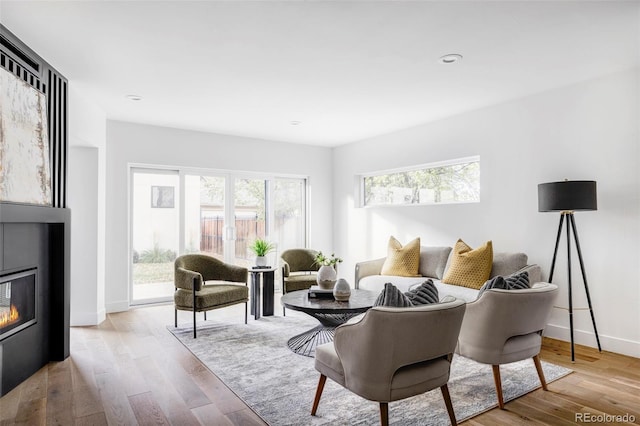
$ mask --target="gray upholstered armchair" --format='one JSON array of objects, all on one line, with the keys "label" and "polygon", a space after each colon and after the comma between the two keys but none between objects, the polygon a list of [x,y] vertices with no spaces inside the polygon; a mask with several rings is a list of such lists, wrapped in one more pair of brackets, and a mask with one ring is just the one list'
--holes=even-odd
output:
[{"label": "gray upholstered armchair", "polygon": [[[248,285],[247,287],[248,273],[247,269],[226,263],[208,255],[200,254],[187,254],[177,258],[174,263],[175,271],[174,281],[175,285],[174,301],[175,305],[175,324],[177,328],[177,310],[193,311],[193,334],[196,339],[196,312],[204,312],[204,317],[206,321],[206,311],[225,307],[240,303],[245,303],[245,325],[247,321]],[[205,281],[216,281],[218,282],[205,285]]]},{"label": "gray upholstered armchair", "polygon": [[365,399],[379,402],[381,425],[388,425],[388,403],[432,390],[440,387],[451,422],[455,425],[456,421],[447,386],[451,363],[466,306],[463,300],[455,299],[452,301],[406,308],[374,307],[356,321],[352,320],[336,329],[334,341],[317,347],[315,357],[315,368],[321,373],[311,414],[315,416],[327,377]]},{"label": "gray upholstered armchair", "polygon": [[[317,285],[317,272],[321,265],[315,263],[315,258],[319,251],[311,249],[299,248],[284,250],[281,255],[283,287],[283,294],[290,292],[309,289],[313,285]],[[286,309],[283,306],[283,315]]]},{"label": "gray upholstered armchair", "polygon": [[538,356],[540,351],[543,332],[558,292],[557,285],[546,283],[537,283],[531,289],[513,290],[490,289],[482,293],[476,301],[467,304],[467,309],[463,322],[456,351],[461,355],[481,363],[492,365],[499,407],[503,410],[504,404],[499,365],[532,358],[534,362],[543,389],[548,390]]}]

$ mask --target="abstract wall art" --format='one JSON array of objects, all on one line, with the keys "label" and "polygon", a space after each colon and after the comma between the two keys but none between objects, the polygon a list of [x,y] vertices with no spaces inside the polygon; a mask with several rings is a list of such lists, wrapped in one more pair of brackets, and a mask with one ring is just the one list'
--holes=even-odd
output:
[{"label": "abstract wall art", "polygon": [[46,96],[9,72],[0,67],[0,202],[10,202],[51,206],[51,183],[49,157],[49,142],[47,126]]}]

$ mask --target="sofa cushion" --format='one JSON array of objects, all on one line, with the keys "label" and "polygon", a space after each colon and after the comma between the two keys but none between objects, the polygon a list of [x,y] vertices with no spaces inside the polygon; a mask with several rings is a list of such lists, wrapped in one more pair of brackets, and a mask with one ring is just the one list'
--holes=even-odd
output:
[{"label": "sofa cushion", "polygon": [[451,247],[433,247],[421,246],[420,249],[419,272],[420,276],[442,279],[448,259],[452,249]]},{"label": "sofa cushion", "polygon": [[450,265],[444,276],[442,281],[448,284],[458,285],[478,289],[486,282],[490,275],[493,261],[492,241],[488,241],[483,245],[475,249],[473,249],[460,239],[456,243],[453,249]]},{"label": "sofa cushion", "polygon": [[387,256],[381,270],[381,275],[404,276],[418,276],[418,271],[420,259],[420,238],[416,238],[408,243],[403,247],[398,240],[391,236],[388,243],[388,251]]},{"label": "sofa cushion", "polygon": [[478,290],[476,289],[460,286],[447,284],[440,281],[434,281],[434,283],[437,288],[439,292],[440,300],[441,303],[445,301],[449,297],[454,297],[463,300],[468,303],[477,300]]},{"label": "sofa cushion", "polygon": [[401,291],[391,283],[386,283],[384,288],[372,306],[404,307],[408,307],[412,306],[411,300]]},{"label": "sofa cushion", "polygon": [[[196,310],[206,310],[231,305],[237,303],[248,301],[248,287],[244,285],[227,284],[204,285],[201,290],[196,292]],[[176,307],[193,309],[193,295],[191,291],[178,288],[174,294],[174,300]]]},{"label": "sofa cushion", "polygon": [[480,289],[478,294],[478,298],[482,295],[484,291],[494,288],[508,290],[516,290],[521,289],[530,288],[530,285],[528,273],[526,271],[519,274],[508,276],[507,277],[497,276],[487,281]]},{"label": "sofa cushion", "polygon": [[425,277],[400,277],[394,276],[373,275],[362,278],[359,282],[358,288],[368,290],[377,293],[381,292],[384,288],[385,283],[391,282],[402,291],[406,292],[420,285],[425,281]]},{"label": "sofa cushion", "polygon": [[499,252],[501,253],[494,253],[493,258],[493,263],[490,277],[502,276],[505,277],[513,274],[527,265],[528,258],[525,253]]},{"label": "sofa cushion", "polygon": [[428,279],[419,286],[405,293],[405,294],[413,305],[421,305],[435,303],[439,302],[438,290],[435,285],[432,279]]}]

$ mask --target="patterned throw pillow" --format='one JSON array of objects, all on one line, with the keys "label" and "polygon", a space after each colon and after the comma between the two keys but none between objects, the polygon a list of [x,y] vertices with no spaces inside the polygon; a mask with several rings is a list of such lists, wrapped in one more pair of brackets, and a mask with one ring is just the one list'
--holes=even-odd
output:
[{"label": "patterned throw pillow", "polygon": [[436,287],[432,279],[428,279],[418,287],[408,292],[404,293],[413,305],[421,305],[434,303],[438,303],[439,301],[438,289]]},{"label": "patterned throw pillow", "polygon": [[478,299],[482,294],[483,292],[489,289],[495,288],[507,290],[514,290],[530,288],[529,276],[527,271],[514,275],[512,275],[507,277],[497,276],[487,281],[480,289],[478,295]]},{"label": "patterned throw pillow", "polygon": [[373,305],[374,306],[401,307],[408,307],[412,306],[412,302],[404,293],[391,283],[385,283],[385,286],[376,300]]},{"label": "patterned throw pillow", "polygon": [[450,265],[442,281],[445,283],[471,288],[478,289],[487,281],[490,275],[493,261],[493,256],[492,241],[488,241],[483,245],[474,250],[459,238],[454,247]]},{"label": "patterned throw pillow", "polygon": [[418,272],[420,256],[420,238],[415,239],[403,246],[398,240],[391,236],[389,240],[387,256],[381,270],[381,275],[404,276],[412,277],[419,276]]}]

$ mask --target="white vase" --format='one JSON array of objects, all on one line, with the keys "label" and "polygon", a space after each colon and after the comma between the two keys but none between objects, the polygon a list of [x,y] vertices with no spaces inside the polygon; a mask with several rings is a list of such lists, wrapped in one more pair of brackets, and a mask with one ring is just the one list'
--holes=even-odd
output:
[{"label": "white vase", "polygon": [[317,282],[320,288],[325,289],[332,289],[336,283],[337,273],[333,266],[324,265],[319,268],[317,275]]},{"label": "white vase", "polygon": [[255,265],[258,266],[267,266],[267,260],[266,256],[256,256],[255,261]]},{"label": "white vase", "polygon": [[335,284],[333,291],[334,299],[337,301],[348,301],[350,297],[351,293],[350,284],[343,278],[339,278]]}]

